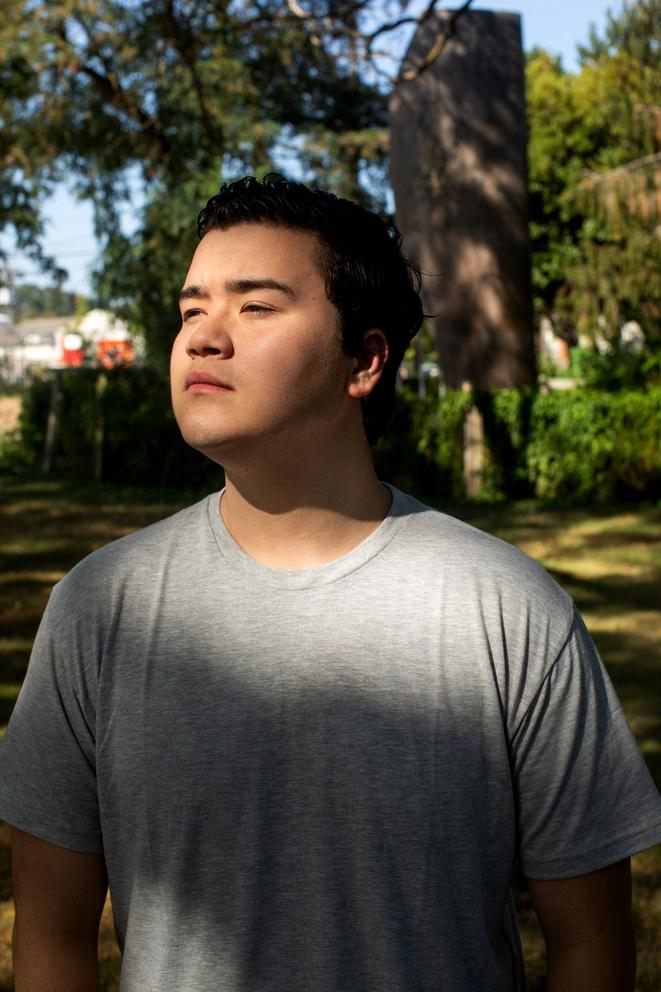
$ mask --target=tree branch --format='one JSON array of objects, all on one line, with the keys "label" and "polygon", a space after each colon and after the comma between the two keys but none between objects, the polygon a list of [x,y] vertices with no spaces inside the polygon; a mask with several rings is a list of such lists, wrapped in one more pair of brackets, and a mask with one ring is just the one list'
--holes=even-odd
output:
[{"label": "tree branch", "polygon": [[393,21],[382,24],[366,37],[368,53],[370,51],[372,43],[382,34],[392,31],[408,23],[415,23],[419,26],[423,25],[429,18],[434,13],[438,0],[431,0],[425,10],[419,17],[411,16],[403,17]]},{"label": "tree branch", "polygon": [[222,127],[219,134],[215,132],[212,123],[212,115],[206,99],[203,84],[197,69],[197,56],[194,32],[189,21],[183,24],[178,20],[174,7],[173,0],[167,0],[164,12],[170,31],[170,42],[188,70],[200,113],[201,122],[210,147],[214,149],[214,159],[217,154],[219,140],[222,145],[224,138]]},{"label": "tree branch", "polygon": [[[462,7],[450,12],[445,28],[441,33],[435,43],[417,67],[401,71],[393,82],[394,86],[404,81],[411,81],[417,78],[433,64],[448,44],[454,33],[457,21],[472,4],[472,0],[466,0]],[[434,4],[432,2],[423,16],[425,19],[430,16],[433,11]]]},{"label": "tree branch", "polygon": [[632,172],[658,164],[661,165],[661,152],[657,152],[631,161],[622,166],[599,173],[593,172],[578,185],[584,189],[591,189],[598,185],[605,183],[609,184],[617,181]]},{"label": "tree branch", "polygon": [[[661,151],[632,160],[619,167],[598,173],[593,172],[588,175],[572,189],[567,191],[566,198],[570,202],[591,204],[599,214],[613,224],[619,237],[624,210],[646,222],[658,217],[661,213]],[[644,172],[650,172],[651,176],[647,178]]]},{"label": "tree branch", "polygon": [[[82,51],[73,44],[67,33],[66,25],[63,21],[58,27],[57,34],[64,43],[66,48],[76,53],[78,71],[89,78],[104,95],[110,104],[134,120],[145,131],[151,131],[165,156],[170,156],[170,144],[154,116],[148,115],[140,105],[130,99],[126,91],[122,86],[117,73],[110,59],[99,51],[92,42],[93,32],[83,18],[79,14],[76,21],[85,33],[87,41],[87,51]],[[101,72],[90,63],[89,59],[98,59],[105,71]]]}]

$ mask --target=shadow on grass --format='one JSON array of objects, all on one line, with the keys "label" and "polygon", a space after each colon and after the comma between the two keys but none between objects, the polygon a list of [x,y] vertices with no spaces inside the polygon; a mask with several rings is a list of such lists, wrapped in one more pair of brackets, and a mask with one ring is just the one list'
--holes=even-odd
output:
[{"label": "shadow on grass", "polygon": [[659,574],[643,578],[616,572],[592,578],[586,578],[556,567],[552,567],[548,569],[557,583],[575,599],[580,609],[583,605],[593,612],[599,610],[623,612],[627,609],[658,611],[661,621],[661,596],[659,590]]}]

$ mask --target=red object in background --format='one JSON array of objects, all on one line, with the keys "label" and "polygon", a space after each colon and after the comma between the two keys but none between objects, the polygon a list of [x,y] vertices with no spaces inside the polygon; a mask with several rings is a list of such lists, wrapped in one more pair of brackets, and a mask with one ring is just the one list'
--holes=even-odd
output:
[{"label": "red object in background", "polygon": [[84,361],[84,343],[82,337],[77,333],[66,333],[62,339],[62,365],[70,367],[77,367],[82,365]]},{"label": "red object in background", "polygon": [[97,360],[104,368],[109,369],[128,366],[133,362],[135,355],[130,340],[103,340],[98,343],[97,350]]},{"label": "red object in background", "polygon": [[62,363],[64,366],[73,367],[82,366],[84,358],[84,353],[82,349],[62,349]]}]

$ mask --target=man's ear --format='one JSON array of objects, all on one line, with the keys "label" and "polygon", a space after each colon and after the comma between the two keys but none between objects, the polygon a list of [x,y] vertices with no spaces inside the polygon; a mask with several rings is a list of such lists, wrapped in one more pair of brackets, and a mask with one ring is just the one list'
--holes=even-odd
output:
[{"label": "man's ear", "polygon": [[387,339],[382,330],[376,328],[365,332],[363,339],[362,352],[353,358],[353,366],[347,386],[347,392],[350,396],[361,399],[367,397],[372,391],[379,381],[389,353]]}]

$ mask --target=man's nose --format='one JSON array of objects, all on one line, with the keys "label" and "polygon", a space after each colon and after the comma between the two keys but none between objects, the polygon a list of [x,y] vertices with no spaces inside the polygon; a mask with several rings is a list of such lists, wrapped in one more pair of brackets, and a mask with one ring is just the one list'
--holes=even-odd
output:
[{"label": "man's nose", "polygon": [[226,318],[220,315],[206,314],[203,319],[199,320],[191,332],[186,345],[186,351],[189,357],[208,357],[212,356],[228,358],[233,354],[233,346],[231,337],[226,326]]}]

